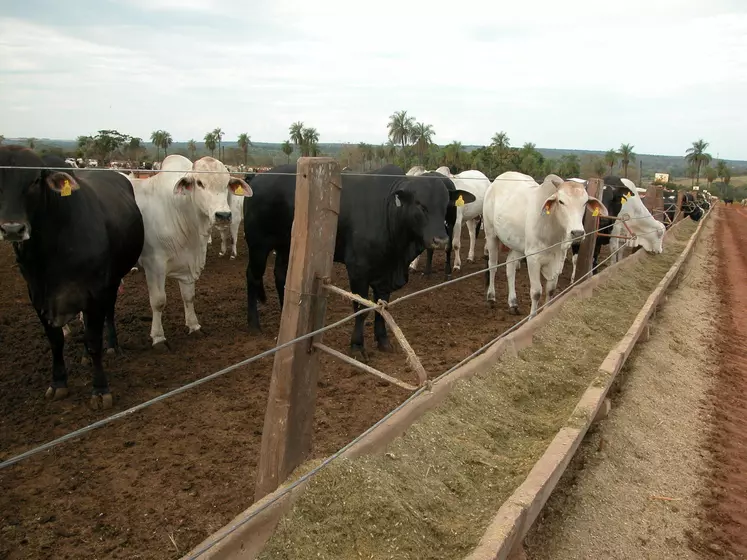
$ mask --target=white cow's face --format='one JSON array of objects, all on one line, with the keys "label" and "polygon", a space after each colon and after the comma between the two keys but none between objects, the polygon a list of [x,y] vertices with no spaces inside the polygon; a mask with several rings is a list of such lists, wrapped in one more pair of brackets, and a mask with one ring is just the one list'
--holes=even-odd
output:
[{"label": "white cow's face", "polygon": [[237,196],[251,197],[253,193],[250,185],[241,179],[232,177],[230,178],[226,189],[215,190],[206,188],[199,176],[188,175],[179,180],[174,189],[175,194],[191,194],[198,212],[206,217],[211,225],[215,223],[227,225],[231,220],[231,211],[228,204],[228,190]]},{"label": "white cow's face", "polygon": [[593,197],[589,197],[583,185],[573,182],[564,182],[557,187],[556,192],[545,200],[541,211],[548,216],[552,215],[558,225],[564,229],[567,242],[581,237],[585,234],[583,222],[586,209],[601,215],[608,215],[607,209],[599,200]]},{"label": "white cow's face", "polygon": [[637,227],[631,228],[636,235],[637,244],[649,253],[660,254],[663,252],[663,240],[666,229],[663,223],[653,218],[640,220],[641,224],[636,224]]}]

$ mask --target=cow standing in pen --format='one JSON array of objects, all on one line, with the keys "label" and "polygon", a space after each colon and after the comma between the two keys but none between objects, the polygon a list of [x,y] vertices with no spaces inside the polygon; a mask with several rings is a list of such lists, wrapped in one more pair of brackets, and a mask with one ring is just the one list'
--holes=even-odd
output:
[{"label": "cow standing in pen", "polygon": [[52,350],[52,382],[45,396],[55,400],[68,396],[67,371],[63,356],[64,344],[63,327],[82,311],[85,319],[85,345],[93,366],[93,382],[92,407],[105,409],[112,407],[113,399],[102,364],[103,333],[105,320],[109,323],[110,347],[117,348],[114,314],[118,290],[122,279],[136,263],[143,247],[144,227],[131,184],[119,172],[78,170],[60,171],[41,169],[46,163],[30,149],[0,146],[0,165],[17,167],[0,170],[0,240],[12,242],[20,270],[27,284],[31,302],[43,326]]},{"label": "cow standing in pen", "polygon": [[[354,175],[343,172],[340,211],[337,228],[334,261],[346,264],[351,292],[367,298],[371,289],[375,300],[389,300],[391,294],[408,283],[408,264],[426,248],[442,248],[448,241],[444,221],[448,209],[461,195],[466,201],[473,198],[468,192],[447,189],[444,177],[408,177],[400,167],[389,165],[370,173]],[[277,292],[282,306],[289,256],[295,202],[296,164],[276,167],[267,173],[254,176],[250,182],[255,195],[244,203],[244,229],[249,255],[247,270],[247,317],[250,330],[258,331],[260,327],[257,302],[266,302],[263,278],[269,253],[276,251],[274,274]],[[361,315],[356,318],[351,340],[351,353],[366,361],[363,330],[365,317]],[[383,318],[377,312],[374,322],[374,332],[380,351],[392,350]],[[360,305],[354,302],[353,307],[357,311]]]},{"label": "cow standing in pen", "polygon": [[489,265],[487,299],[491,306],[495,304],[495,277],[500,241],[510,249],[507,259],[506,270],[508,285],[508,304],[510,313],[518,315],[519,311],[515,287],[515,277],[521,256],[526,258],[530,282],[531,308],[530,317],[536,315],[542,291],[542,276],[546,281],[546,302],[553,297],[567,251],[573,240],[585,235],[583,220],[587,208],[596,213],[606,214],[607,210],[599,200],[589,196],[583,185],[570,181],[566,182],[556,175],[548,175],[540,186],[530,176],[515,172],[507,172],[498,176],[488,189],[485,198],[483,216]]}]

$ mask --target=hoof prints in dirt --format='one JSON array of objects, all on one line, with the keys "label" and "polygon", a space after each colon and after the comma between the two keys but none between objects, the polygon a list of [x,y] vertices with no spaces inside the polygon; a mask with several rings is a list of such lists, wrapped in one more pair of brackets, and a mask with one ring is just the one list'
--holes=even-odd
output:
[{"label": "hoof prints in dirt", "polygon": [[[182,554],[252,503],[256,468],[273,359],[267,358],[0,472],[0,558],[45,558],[53,545],[55,557],[90,557],[131,558],[138,553],[153,558],[174,558],[174,541]],[[245,311],[245,242],[240,238],[238,259],[219,259],[215,242],[209,249],[206,267],[196,287],[195,308],[204,331],[188,336],[177,282],[168,280],[164,327],[169,346],[161,352],[151,346],[149,299],[142,271],[129,276],[124,294],[118,299],[116,320],[123,356],[104,355],[104,364],[115,399],[111,411],[91,410],[91,369],[80,365],[83,345],[79,334],[66,341],[69,395],[61,401],[43,398],[51,380],[51,352],[9,248],[0,244],[0,447],[4,459],[225,367],[273,347],[281,318],[270,264],[264,279],[269,301],[260,308],[263,333],[248,333]],[[431,377],[440,374],[516,322],[501,300],[506,296],[505,272],[496,274],[497,307],[487,310],[483,280],[480,275],[393,307],[392,314]],[[316,458],[330,454],[370,426],[407,397],[408,392],[323,355],[321,364],[313,446]],[[365,331],[369,365],[414,385],[414,373],[407,371],[405,355],[395,342],[393,353],[378,350],[370,324]],[[409,284],[393,298],[441,282],[445,253],[436,251],[431,279],[412,273]],[[348,352],[351,324],[324,333],[324,344]],[[349,301],[330,295],[326,321],[339,320],[353,311]],[[517,294],[526,303],[530,302],[525,269],[517,274]],[[348,289],[343,266],[334,265],[333,283]],[[567,286],[571,266],[567,263],[559,288]],[[461,274],[475,272],[485,264],[463,266]],[[481,254],[484,240],[480,238],[476,251]]]}]

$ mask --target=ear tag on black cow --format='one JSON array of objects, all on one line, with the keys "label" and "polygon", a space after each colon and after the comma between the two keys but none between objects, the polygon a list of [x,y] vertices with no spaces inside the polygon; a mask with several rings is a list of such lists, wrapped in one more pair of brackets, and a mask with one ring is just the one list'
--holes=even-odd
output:
[{"label": "ear tag on black cow", "polygon": [[623,195],[621,199],[623,204],[627,202],[628,201],[628,197],[625,195]]},{"label": "ear tag on black cow", "polygon": [[65,179],[63,183],[63,185],[60,192],[60,195],[64,197],[69,196],[72,194],[72,188],[69,180]]},{"label": "ear tag on black cow", "polygon": [[396,207],[401,207],[401,203],[400,199],[398,195],[395,195],[395,203]]},{"label": "ear tag on black cow", "polygon": [[464,206],[465,203],[462,195],[459,195],[459,196],[455,203],[455,206],[458,207]]}]

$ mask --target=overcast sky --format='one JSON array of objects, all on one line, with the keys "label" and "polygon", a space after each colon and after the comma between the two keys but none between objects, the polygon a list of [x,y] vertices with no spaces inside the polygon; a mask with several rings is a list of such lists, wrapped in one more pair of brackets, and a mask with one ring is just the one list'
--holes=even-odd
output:
[{"label": "overcast sky", "polygon": [[513,146],[529,141],[546,148],[607,149],[631,142],[637,153],[682,154],[694,139],[706,138],[713,156],[747,160],[747,0],[632,0],[613,2],[594,0],[491,0],[377,0],[373,2],[344,0],[172,0],[27,0],[4,3],[0,14],[0,133],[7,137],[71,138],[107,127],[147,139],[153,129],[167,129],[176,141],[201,140],[206,132],[220,125],[229,141],[245,131],[256,141],[285,141],[290,123],[299,120],[318,129],[321,142],[385,142],[389,114],[402,109],[435,128],[437,143],[485,144],[496,131],[506,130]]}]

